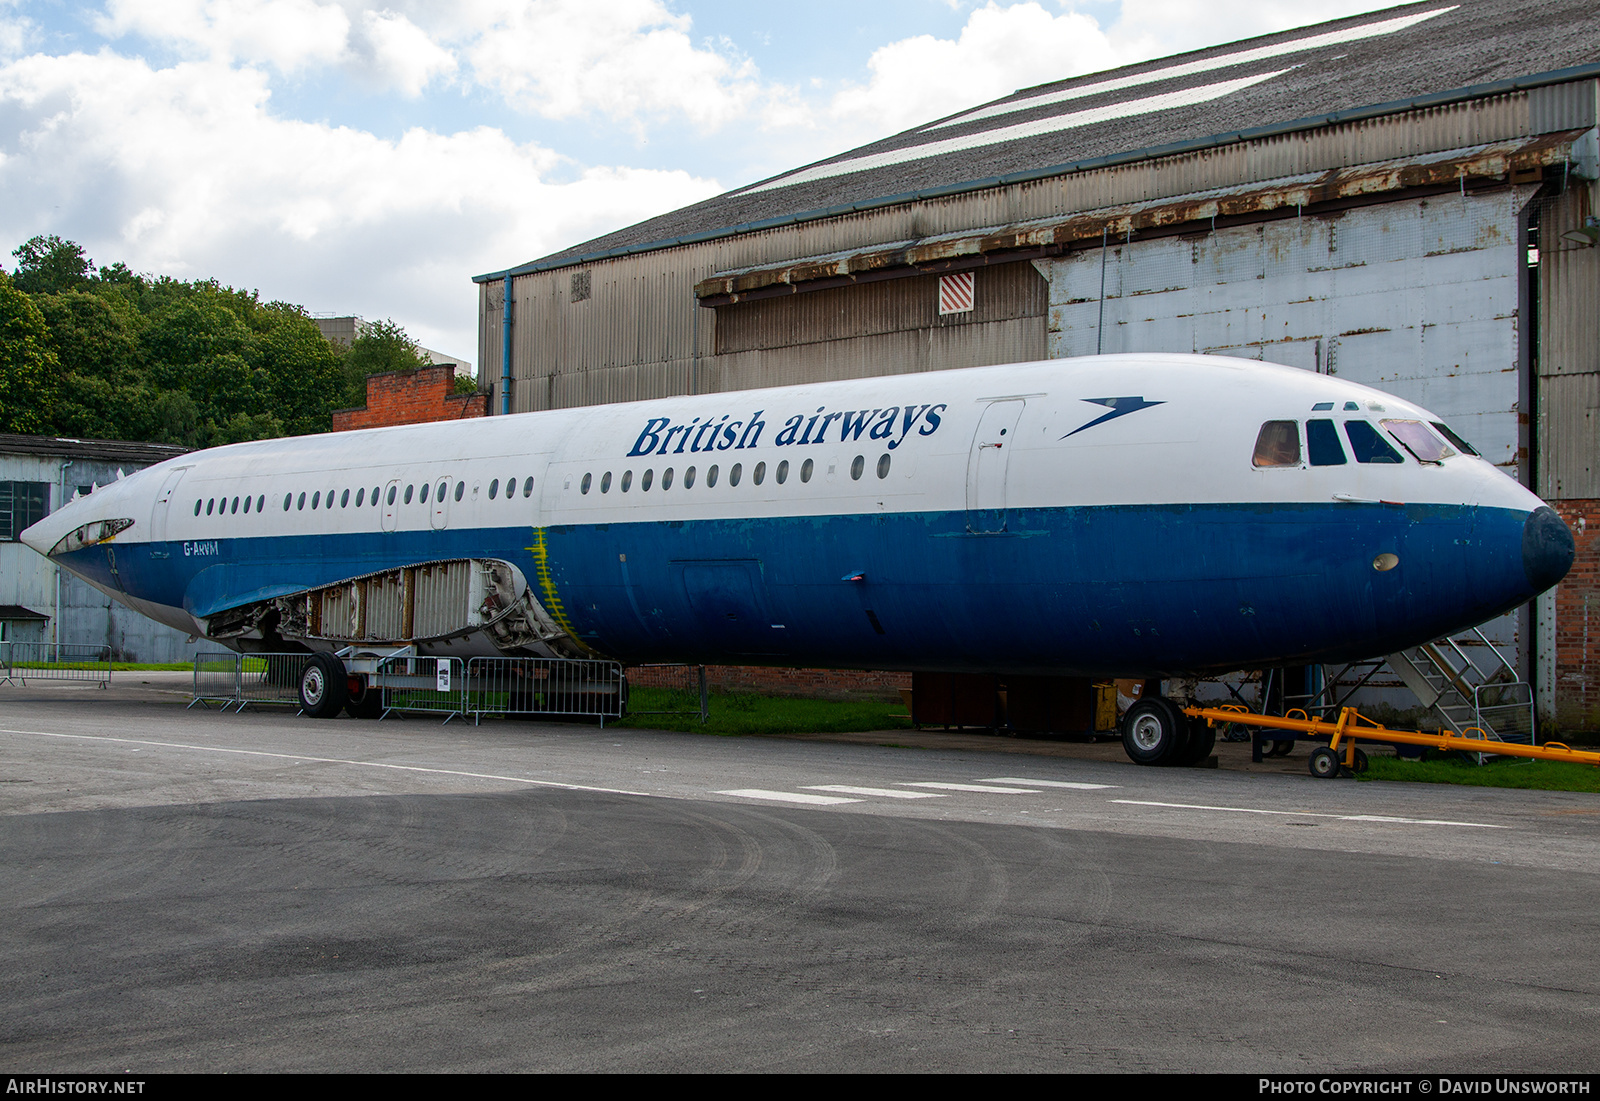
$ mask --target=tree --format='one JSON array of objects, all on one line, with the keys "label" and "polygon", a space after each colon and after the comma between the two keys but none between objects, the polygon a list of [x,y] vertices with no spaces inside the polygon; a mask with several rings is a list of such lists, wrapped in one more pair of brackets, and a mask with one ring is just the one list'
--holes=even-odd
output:
[{"label": "tree", "polygon": [[147,439],[154,428],[152,399],[140,362],[139,334],[144,321],[121,295],[106,295],[80,290],[71,290],[38,297],[35,303],[49,328],[52,345],[59,359],[61,384],[53,422],[47,429],[61,435],[94,438]]},{"label": "tree", "polygon": [[10,278],[0,270],[0,431],[15,433],[40,433],[50,426],[60,382],[60,363],[51,345],[48,327],[42,314],[26,295],[14,287]]},{"label": "tree", "polygon": [[399,371],[412,371],[431,364],[428,358],[398,324],[387,319],[367,324],[355,338],[345,358],[345,369],[348,377],[352,404],[360,405],[365,403],[365,379],[370,375]]},{"label": "tree", "polygon": [[17,289],[29,294],[52,294],[82,286],[94,278],[95,266],[84,254],[81,246],[54,235],[33,237],[12,252],[19,262],[14,278]]}]

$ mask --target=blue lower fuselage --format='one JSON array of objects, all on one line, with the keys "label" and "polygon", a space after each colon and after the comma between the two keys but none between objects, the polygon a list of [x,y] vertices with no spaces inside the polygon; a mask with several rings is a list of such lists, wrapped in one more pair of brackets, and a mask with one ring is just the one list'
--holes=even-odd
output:
[{"label": "blue lower fuselage", "polygon": [[[1388,653],[1473,625],[1517,606],[1535,594],[1523,561],[1526,511],[1465,505],[1290,504],[1274,503],[1009,509],[1004,533],[971,534],[966,512],[898,513],[354,533],[213,540],[205,543],[112,543],[63,554],[63,564],[109,588],[204,619],[226,609],[415,563],[468,557],[504,559],[520,567],[545,610],[589,650],[630,664],[656,661],[1124,676],[1220,671],[1291,662],[1345,660]],[[1396,555],[1394,568],[1375,569],[1375,558]]]}]

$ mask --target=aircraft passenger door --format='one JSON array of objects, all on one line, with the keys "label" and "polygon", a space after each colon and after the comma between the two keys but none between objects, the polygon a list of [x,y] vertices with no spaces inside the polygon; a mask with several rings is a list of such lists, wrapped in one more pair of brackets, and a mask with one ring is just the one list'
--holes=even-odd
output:
[{"label": "aircraft passenger door", "polygon": [[392,480],[385,486],[383,503],[382,530],[393,533],[397,528],[397,508],[399,489],[399,480]]},{"label": "aircraft passenger door", "polygon": [[165,542],[170,506],[178,484],[190,467],[178,467],[169,473],[165,479],[152,510],[149,538],[152,556],[166,557],[167,553],[156,545]]},{"label": "aircraft passenger door", "polygon": [[431,523],[434,530],[442,530],[448,527],[449,509],[449,497],[455,484],[449,476],[440,476],[435,482],[431,505]]},{"label": "aircraft passenger door", "polygon": [[998,533],[1006,530],[1006,480],[1009,461],[1016,437],[1016,427],[1026,402],[1022,398],[991,401],[983,410],[972,444],[967,471],[966,494],[968,531],[972,533]]}]

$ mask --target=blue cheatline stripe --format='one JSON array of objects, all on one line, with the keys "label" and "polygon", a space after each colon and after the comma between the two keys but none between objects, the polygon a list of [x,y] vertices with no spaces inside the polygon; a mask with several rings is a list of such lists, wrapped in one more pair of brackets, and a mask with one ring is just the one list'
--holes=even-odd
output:
[{"label": "blue cheatline stripe", "polygon": [[[185,556],[182,544],[164,544],[164,559],[147,544],[116,544],[118,576],[132,594],[205,616],[241,604],[421,561],[479,556],[506,559],[521,568],[543,604],[559,603],[564,624],[593,651],[625,661],[677,661],[942,670],[1127,674],[1234,669],[1301,660],[1338,660],[1389,652],[1475,624],[1517,606],[1533,595],[1522,568],[1523,512],[1460,505],[1210,505],[1010,509],[1003,534],[969,535],[966,512],[677,521],[216,540],[214,554]],[[70,567],[112,585],[104,547],[72,554]],[[1381,552],[1398,555],[1400,566],[1381,573],[1371,565]]]}]

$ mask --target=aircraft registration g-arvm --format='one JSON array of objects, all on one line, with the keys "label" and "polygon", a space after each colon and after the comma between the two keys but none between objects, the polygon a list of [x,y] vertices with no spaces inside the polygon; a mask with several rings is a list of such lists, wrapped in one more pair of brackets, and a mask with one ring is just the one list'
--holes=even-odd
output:
[{"label": "aircraft registration g-arvm", "polygon": [[[1302,370],[1216,356],[1133,354],[919,373],[235,444],[167,460],[72,501],[23,533],[23,541],[107,594],[158,621],[243,651],[314,651],[320,676],[345,676],[335,650],[414,645],[420,654],[606,657],[626,663],[679,662],[1158,679],[1388,654],[1500,616],[1561,580],[1574,560],[1574,539],[1560,517],[1427,410],[1371,388]],[[1124,718],[1124,741],[1136,761],[1166,758],[1182,713],[1158,695]]]}]

